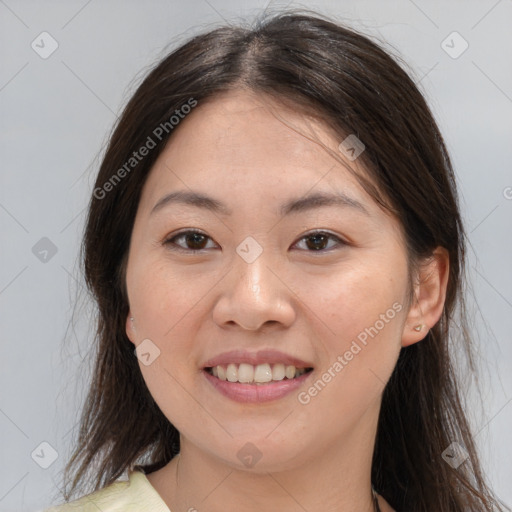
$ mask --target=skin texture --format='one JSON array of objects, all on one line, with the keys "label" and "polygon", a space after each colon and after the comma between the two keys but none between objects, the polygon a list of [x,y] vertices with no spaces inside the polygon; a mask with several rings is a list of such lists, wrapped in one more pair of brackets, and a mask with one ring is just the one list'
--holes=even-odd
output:
[{"label": "skin texture", "polygon": [[[143,189],[131,239],[126,277],[130,308],[125,330],[135,347],[148,338],[161,352],[149,366],[139,363],[146,384],[161,410],[181,434],[181,455],[147,478],[173,512],[224,510],[228,502],[231,509],[246,512],[274,510],[372,511],[370,471],[382,391],[394,368],[401,347],[421,341],[442,314],[448,271],[447,253],[439,247],[410,282],[407,258],[400,222],[378,207],[341,163],[331,157],[317,141],[336,151],[341,142],[321,125],[256,94],[237,90],[198,105],[180,124],[154,166]],[[241,404],[219,394],[204,377],[201,366],[210,358],[234,349],[257,350],[274,348],[312,363],[314,371],[302,388],[281,399],[261,404]],[[306,390],[344,354],[362,331],[376,324],[383,314],[389,321],[361,349],[307,405],[299,402],[298,393]],[[368,214],[350,206],[324,206],[280,217],[280,204],[313,192],[342,193],[360,202]],[[202,192],[224,203],[233,213],[227,216],[190,205],[170,204],[151,214],[152,207],[166,194],[179,190]],[[247,263],[235,250],[248,235],[255,239],[264,251],[253,263]],[[207,236],[195,254],[185,236],[174,240],[175,245],[163,243],[185,228],[198,230]],[[262,458],[250,469],[236,455],[248,442],[256,446]],[[345,243],[327,237],[316,251],[309,235],[315,230],[327,231]],[[381,511],[393,509],[379,496]],[[412,286],[416,299],[407,303]],[[360,170],[357,160],[345,164]],[[395,315],[385,314],[395,305]],[[423,323],[419,333],[412,328]]]}]

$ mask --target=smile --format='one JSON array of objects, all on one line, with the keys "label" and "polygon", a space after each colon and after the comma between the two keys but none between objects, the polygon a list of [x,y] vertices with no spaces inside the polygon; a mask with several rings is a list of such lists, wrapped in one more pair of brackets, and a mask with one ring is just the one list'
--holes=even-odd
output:
[{"label": "smile", "polygon": [[[213,388],[224,396],[237,402],[246,403],[263,403],[277,400],[286,396],[299,388],[312,375],[312,368],[303,368],[299,369],[292,365],[275,364],[271,366],[267,364],[262,364],[255,367],[243,363],[239,365],[234,364],[225,366],[221,365],[214,367],[204,368],[202,373],[208,382]],[[238,379],[250,379],[248,382],[242,382]],[[259,382],[255,379],[265,379],[265,382]]]},{"label": "smile", "polygon": [[223,381],[235,382],[253,384],[267,384],[274,381],[281,381],[285,379],[293,379],[302,375],[312,370],[312,368],[298,368],[293,365],[286,365],[282,363],[272,364],[266,363],[255,365],[244,363],[239,364],[231,363],[227,365],[218,365],[213,367],[205,368],[207,372]]}]

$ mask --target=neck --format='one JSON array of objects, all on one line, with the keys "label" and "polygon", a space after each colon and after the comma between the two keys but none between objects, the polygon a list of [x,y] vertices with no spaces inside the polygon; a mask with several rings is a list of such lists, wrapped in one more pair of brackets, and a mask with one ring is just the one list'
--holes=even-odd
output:
[{"label": "neck", "polygon": [[[201,449],[181,436],[181,452],[167,466],[147,477],[172,512],[200,510],[219,512],[229,507],[244,512],[260,512],[264,510],[279,510],[283,512],[302,510],[321,510],[325,512],[353,511],[370,512],[376,511],[371,488],[371,465],[377,420],[365,423],[366,427],[360,425],[336,444],[330,444],[324,452],[316,454],[314,460],[291,462],[288,468],[278,471],[264,465],[264,457],[251,469],[242,469]],[[380,508],[384,512],[387,508]]]}]

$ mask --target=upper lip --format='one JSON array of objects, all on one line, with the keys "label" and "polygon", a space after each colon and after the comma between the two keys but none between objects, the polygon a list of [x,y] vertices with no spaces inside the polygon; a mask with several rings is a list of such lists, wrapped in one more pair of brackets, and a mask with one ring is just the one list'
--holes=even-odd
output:
[{"label": "upper lip", "polygon": [[255,366],[263,363],[275,364],[282,363],[286,365],[292,365],[298,368],[312,368],[313,365],[298,358],[282,352],[271,349],[261,350],[255,352],[250,352],[242,350],[235,350],[223,353],[203,363],[203,368],[207,368],[222,365],[247,363]]}]

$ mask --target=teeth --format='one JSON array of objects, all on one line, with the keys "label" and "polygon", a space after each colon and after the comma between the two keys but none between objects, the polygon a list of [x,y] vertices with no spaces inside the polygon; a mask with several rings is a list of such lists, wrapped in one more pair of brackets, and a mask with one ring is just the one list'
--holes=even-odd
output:
[{"label": "teeth", "polygon": [[256,379],[254,377],[255,372],[253,366],[248,364],[240,364],[238,368],[238,381],[244,383],[249,383]]},{"label": "teeth", "polygon": [[291,379],[295,377],[296,373],[296,369],[294,366],[290,365],[286,366],[285,374],[288,379]]},{"label": "teeth", "polygon": [[[254,374],[254,381],[261,383],[269,382],[273,380],[272,370],[269,364],[260,364],[255,367]],[[250,366],[252,365],[247,365]]]},{"label": "teeth", "polygon": [[282,380],[283,380],[286,375],[285,372],[285,365],[283,364],[276,364],[273,366],[272,373],[272,379],[277,381]]},{"label": "teeth", "polygon": [[279,363],[272,365],[266,363],[255,366],[245,363],[238,365],[230,362],[227,367],[219,365],[211,368],[211,373],[217,378],[231,382],[264,384],[273,381],[279,381],[285,378],[290,379],[300,376],[306,372],[305,368],[298,369],[292,365],[286,365]]},{"label": "teeth", "polygon": [[234,364],[230,364],[227,366],[226,373],[226,377],[228,381],[233,382],[237,382],[238,380],[238,373],[237,366]]}]

